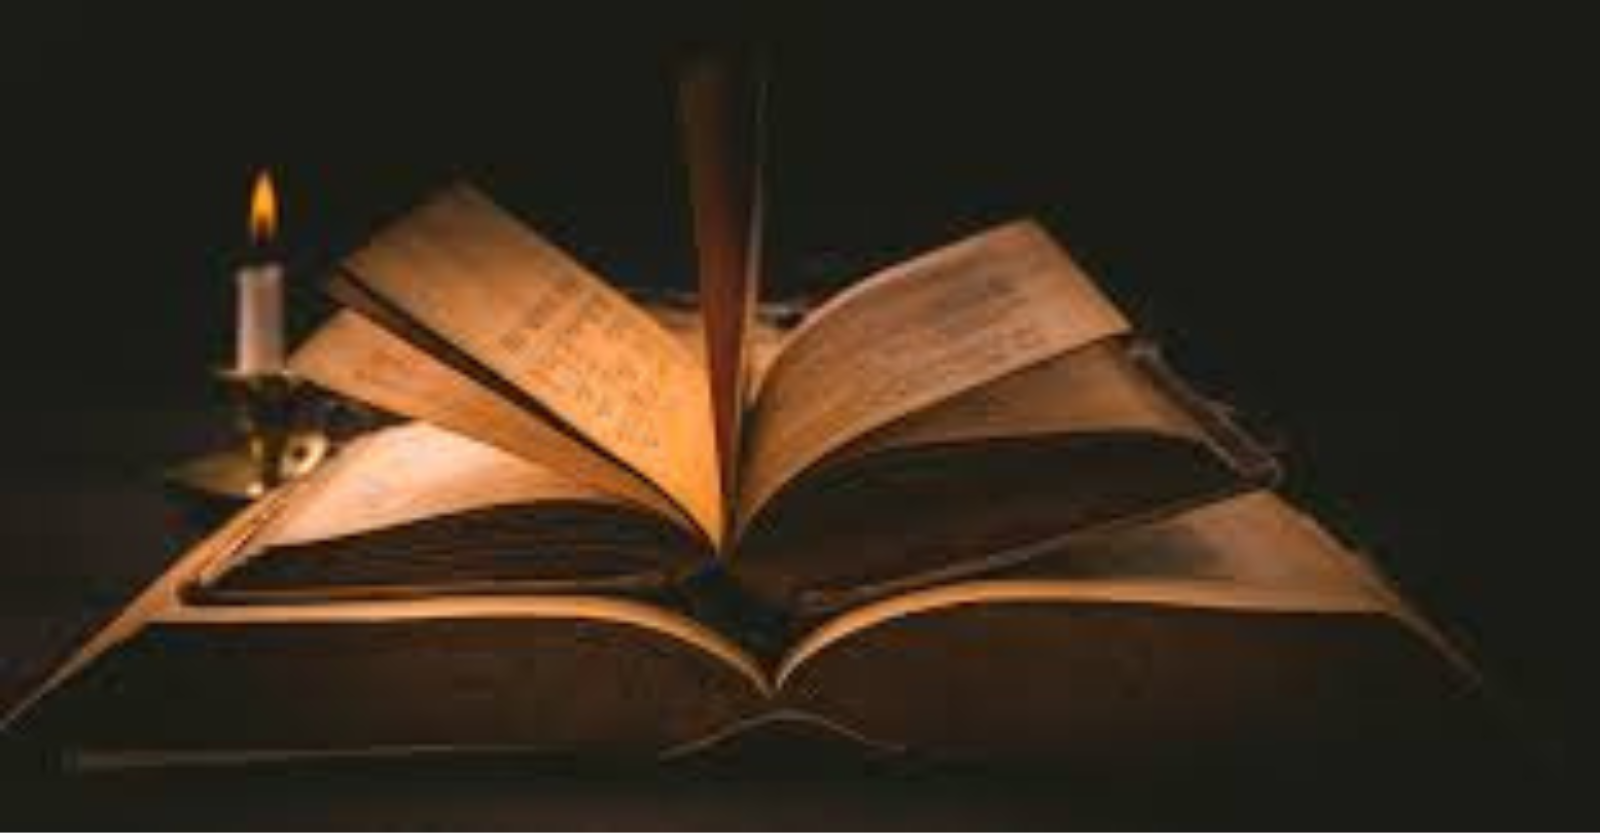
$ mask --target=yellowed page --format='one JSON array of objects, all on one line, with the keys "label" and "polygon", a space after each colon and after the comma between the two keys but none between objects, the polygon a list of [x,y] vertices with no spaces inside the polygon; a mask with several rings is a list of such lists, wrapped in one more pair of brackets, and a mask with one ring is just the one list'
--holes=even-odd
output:
[{"label": "yellowed page", "polygon": [[908,416],[863,437],[829,457],[830,464],[891,449],[1034,435],[1137,431],[1180,437],[1202,443],[1209,441],[1204,430],[1135,366],[1120,344],[1075,351],[1045,361]]},{"label": "yellowed page", "polygon": [[1062,545],[1061,558],[1072,561],[1071,578],[1050,578],[1047,566],[1026,577],[948,584],[894,597],[856,609],[826,623],[804,638],[783,661],[778,677],[782,681],[809,658],[856,633],[900,617],[925,614],[943,608],[972,604],[1104,602],[1247,611],[1320,613],[1351,612],[1397,614],[1399,609],[1352,570],[1350,551],[1282,499],[1269,492],[1255,492],[1136,529],[1085,536]]},{"label": "yellowed page", "polygon": [[[760,380],[775,358],[787,331],[757,317],[746,334],[747,384],[744,389],[747,409],[753,404]],[[645,307],[657,321],[703,362],[706,346],[702,317],[696,308],[646,303]]]},{"label": "yellowed page", "polygon": [[1016,222],[968,239],[873,276],[820,309],[791,334],[763,379],[749,436],[739,515],[747,520],[789,479],[841,446],[877,428],[1014,371],[1128,329],[1128,323],[1044,230],[1031,222]]},{"label": "yellowed page", "polygon": [[389,306],[467,355],[470,359],[531,398],[603,450],[650,480],[687,510],[715,540],[723,530],[723,514],[706,375],[703,366],[645,312],[473,190],[459,186],[441,194],[383,232],[344,263],[347,276],[380,303]]},{"label": "yellowed page", "polygon": [[645,603],[609,597],[552,595],[508,595],[500,596],[444,596],[421,599],[337,602],[313,605],[225,605],[187,606],[176,604],[155,612],[150,621],[178,625],[186,624],[284,626],[303,624],[385,624],[437,620],[503,620],[508,623],[546,619],[577,619],[611,623],[652,633],[702,652],[743,677],[761,695],[771,694],[770,682],[757,660],[731,641],[697,621],[677,613]]},{"label": "yellowed page", "polygon": [[567,500],[597,503],[619,503],[614,498],[551,469],[422,421],[378,431],[358,440],[313,477],[317,478],[253,540],[251,550],[274,546],[303,544],[381,530],[434,517],[498,506]]},{"label": "yellowed page", "polygon": [[698,529],[686,515],[641,478],[554,425],[543,416],[525,410],[354,312],[339,312],[296,352],[290,359],[290,370],[328,389],[397,414],[433,423],[489,444],[669,518],[690,529]]}]

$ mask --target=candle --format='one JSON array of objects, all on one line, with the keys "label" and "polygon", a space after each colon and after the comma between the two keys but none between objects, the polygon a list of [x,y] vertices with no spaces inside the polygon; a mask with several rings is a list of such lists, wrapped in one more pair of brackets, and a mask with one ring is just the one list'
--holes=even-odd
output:
[{"label": "candle", "polygon": [[283,367],[283,308],[282,299],[283,269],[277,262],[243,266],[237,273],[238,291],[237,369],[240,374],[256,374],[277,372]]},{"label": "candle", "polygon": [[[280,372],[283,367],[283,266],[262,255],[260,261],[241,267],[237,272],[238,310],[236,372],[246,375]],[[252,192],[249,224],[251,237],[258,249],[264,249],[277,231],[277,202],[271,179],[265,170],[257,175]]]}]

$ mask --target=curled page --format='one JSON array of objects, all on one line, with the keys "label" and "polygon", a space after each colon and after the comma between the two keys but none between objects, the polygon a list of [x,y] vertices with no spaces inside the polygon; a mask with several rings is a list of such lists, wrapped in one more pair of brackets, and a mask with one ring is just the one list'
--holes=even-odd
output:
[{"label": "curled page", "polygon": [[705,55],[690,63],[680,82],[679,104],[694,221],[700,303],[705,330],[707,362],[724,492],[732,495],[737,476],[749,367],[748,342],[758,299],[762,264],[765,75],[759,58],[731,53]]},{"label": "curled page", "polygon": [[344,263],[344,279],[387,314],[377,317],[385,326],[403,320],[399,334],[423,346],[448,346],[438,354],[463,362],[523,395],[523,407],[539,408],[654,484],[681,506],[715,540],[720,537],[724,519],[705,367],[643,310],[470,188],[455,187],[438,196],[383,232]]},{"label": "curled page", "polygon": [[289,369],[327,389],[390,412],[435,424],[488,444],[693,528],[693,522],[644,480],[540,416],[526,411],[354,312],[342,311],[338,313],[292,355]]},{"label": "curled page", "polygon": [[422,422],[387,429],[362,438],[317,474],[312,498],[294,501],[255,538],[255,547],[302,544],[383,530],[429,518],[488,507],[565,500],[607,502],[608,497],[552,469],[532,463],[466,437]]},{"label": "curled page", "polygon": [[763,379],[756,401],[741,484],[740,519],[747,522],[790,479],[831,452],[877,428],[1017,370],[1128,329],[1128,323],[1044,230],[1032,223],[1016,221],[875,275],[821,308],[789,336]]}]

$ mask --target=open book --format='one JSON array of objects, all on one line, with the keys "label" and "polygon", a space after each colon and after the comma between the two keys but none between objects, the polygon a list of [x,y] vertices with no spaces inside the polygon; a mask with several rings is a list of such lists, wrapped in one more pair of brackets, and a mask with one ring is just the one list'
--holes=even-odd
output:
[{"label": "open book", "polygon": [[744,329],[749,383],[717,386],[741,392],[737,465],[720,460],[699,317],[680,308],[637,306],[470,189],[452,188],[346,260],[335,287],[348,306],[294,356],[294,369],[321,384],[408,418],[359,438],[313,475],[268,495],[182,559],[54,673],[5,723],[82,767],[198,764],[489,751],[589,757],[795,760],[820,751],[954,759],[1064,758],[1094,769],[1188,755],[1212,765],[1224,754],[1276,766],[1283,750],[1312,755],[1430,742],[1477,715],[1482,691],[1472,667],[1383,583],[1371,566],[1274,493],[1257,487],[1275,468],[1216,408],[1181,385],[1048,235],[1027,222],[1000,227],[866,279],[787,330],[754,320]]},{"label": "open book", "polygon": [[611,594],[462,594],[314,603],[194,604],[182,590],[288,507],[284,494],[267,498],[193,551],[57,672],[13,720],[31,738],[86,769],[491,752],[621,759],[672,757],[778,763],[866,754],[939,760],[1052,759],[1101,771],[1168,761],[1280,766],[1293,754],[1354,753],[1356,758],[1432,742],[1474,719],[1481,694],[1472,667],[1394,595],[1369,565],[1272,492],[1251,492],[1134,528],[1085,534],[1011,570],[896,595],[818,620],[774,651],[755,651],[733,632],[673,606]]},{"label": "open book", "polygon": [[1212,764],[1222,751],[1323,750],[1421,732],[1479,697],[1474,671],[1354,554],[1269,490],[1277,468],[1215,404],[1186,388],[1045,229],[1026,221],[996,227],[862,279],[793,324],[754,316],[761,263],[760,88],[714,66],[690,72],[681,97],[696,230],[701,312],[634,302],[474,189],[453,186],[401,218],[339,264],[331,288],[345,307],[292,356],[294,373],[403,419],[354,441],[315,473],[266,496],[185,556],[51,675],[3,724],[85,763],[117,765],[506,749],[582,755],[706,756],[780,739],[787,760],[799,741],[955,758],[1066,756],[1093,768],[1176,753]]},{"label": "open book", "polygon": [[341,264],[332,291],[348,307],[295,354],[291,369],[327,388],[422,422],[361,440],[296,490],[285,513],[204,582],[210,598],[373,597],[453,590],[660,589],[714,565],[764,601],[779,607],[822,611],[880,589],[1022,559],[1058,538],[1098,526],[1156,517],[1260,484],[1273,465],[1211,404],[1187,391],[1131,334],[1127,321],[1043,228],[1027,221],[1003,225],[866,278],[784,331],[753,325],[740,348],[751,357],[736,460],[720,460],[706,358],[696,317],[638,306],[475,190],[455,186],[389,227]]}]

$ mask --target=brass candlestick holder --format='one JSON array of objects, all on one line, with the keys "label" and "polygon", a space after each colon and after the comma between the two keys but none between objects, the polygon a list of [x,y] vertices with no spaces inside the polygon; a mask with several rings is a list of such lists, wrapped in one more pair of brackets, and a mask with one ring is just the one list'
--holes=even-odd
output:
[{"label": "brass candlestick holder", "polygon": [[312,471],[327,457],[332,445],[327,429],[329,403],[304,380],[286,371],[242,373],[232,369],[219,371],[215,375],[228,390],[233,404],[238,442],[233,447],[190,460],[167,471],[166,478],[172,484],[204,496],[245,503]]}]

